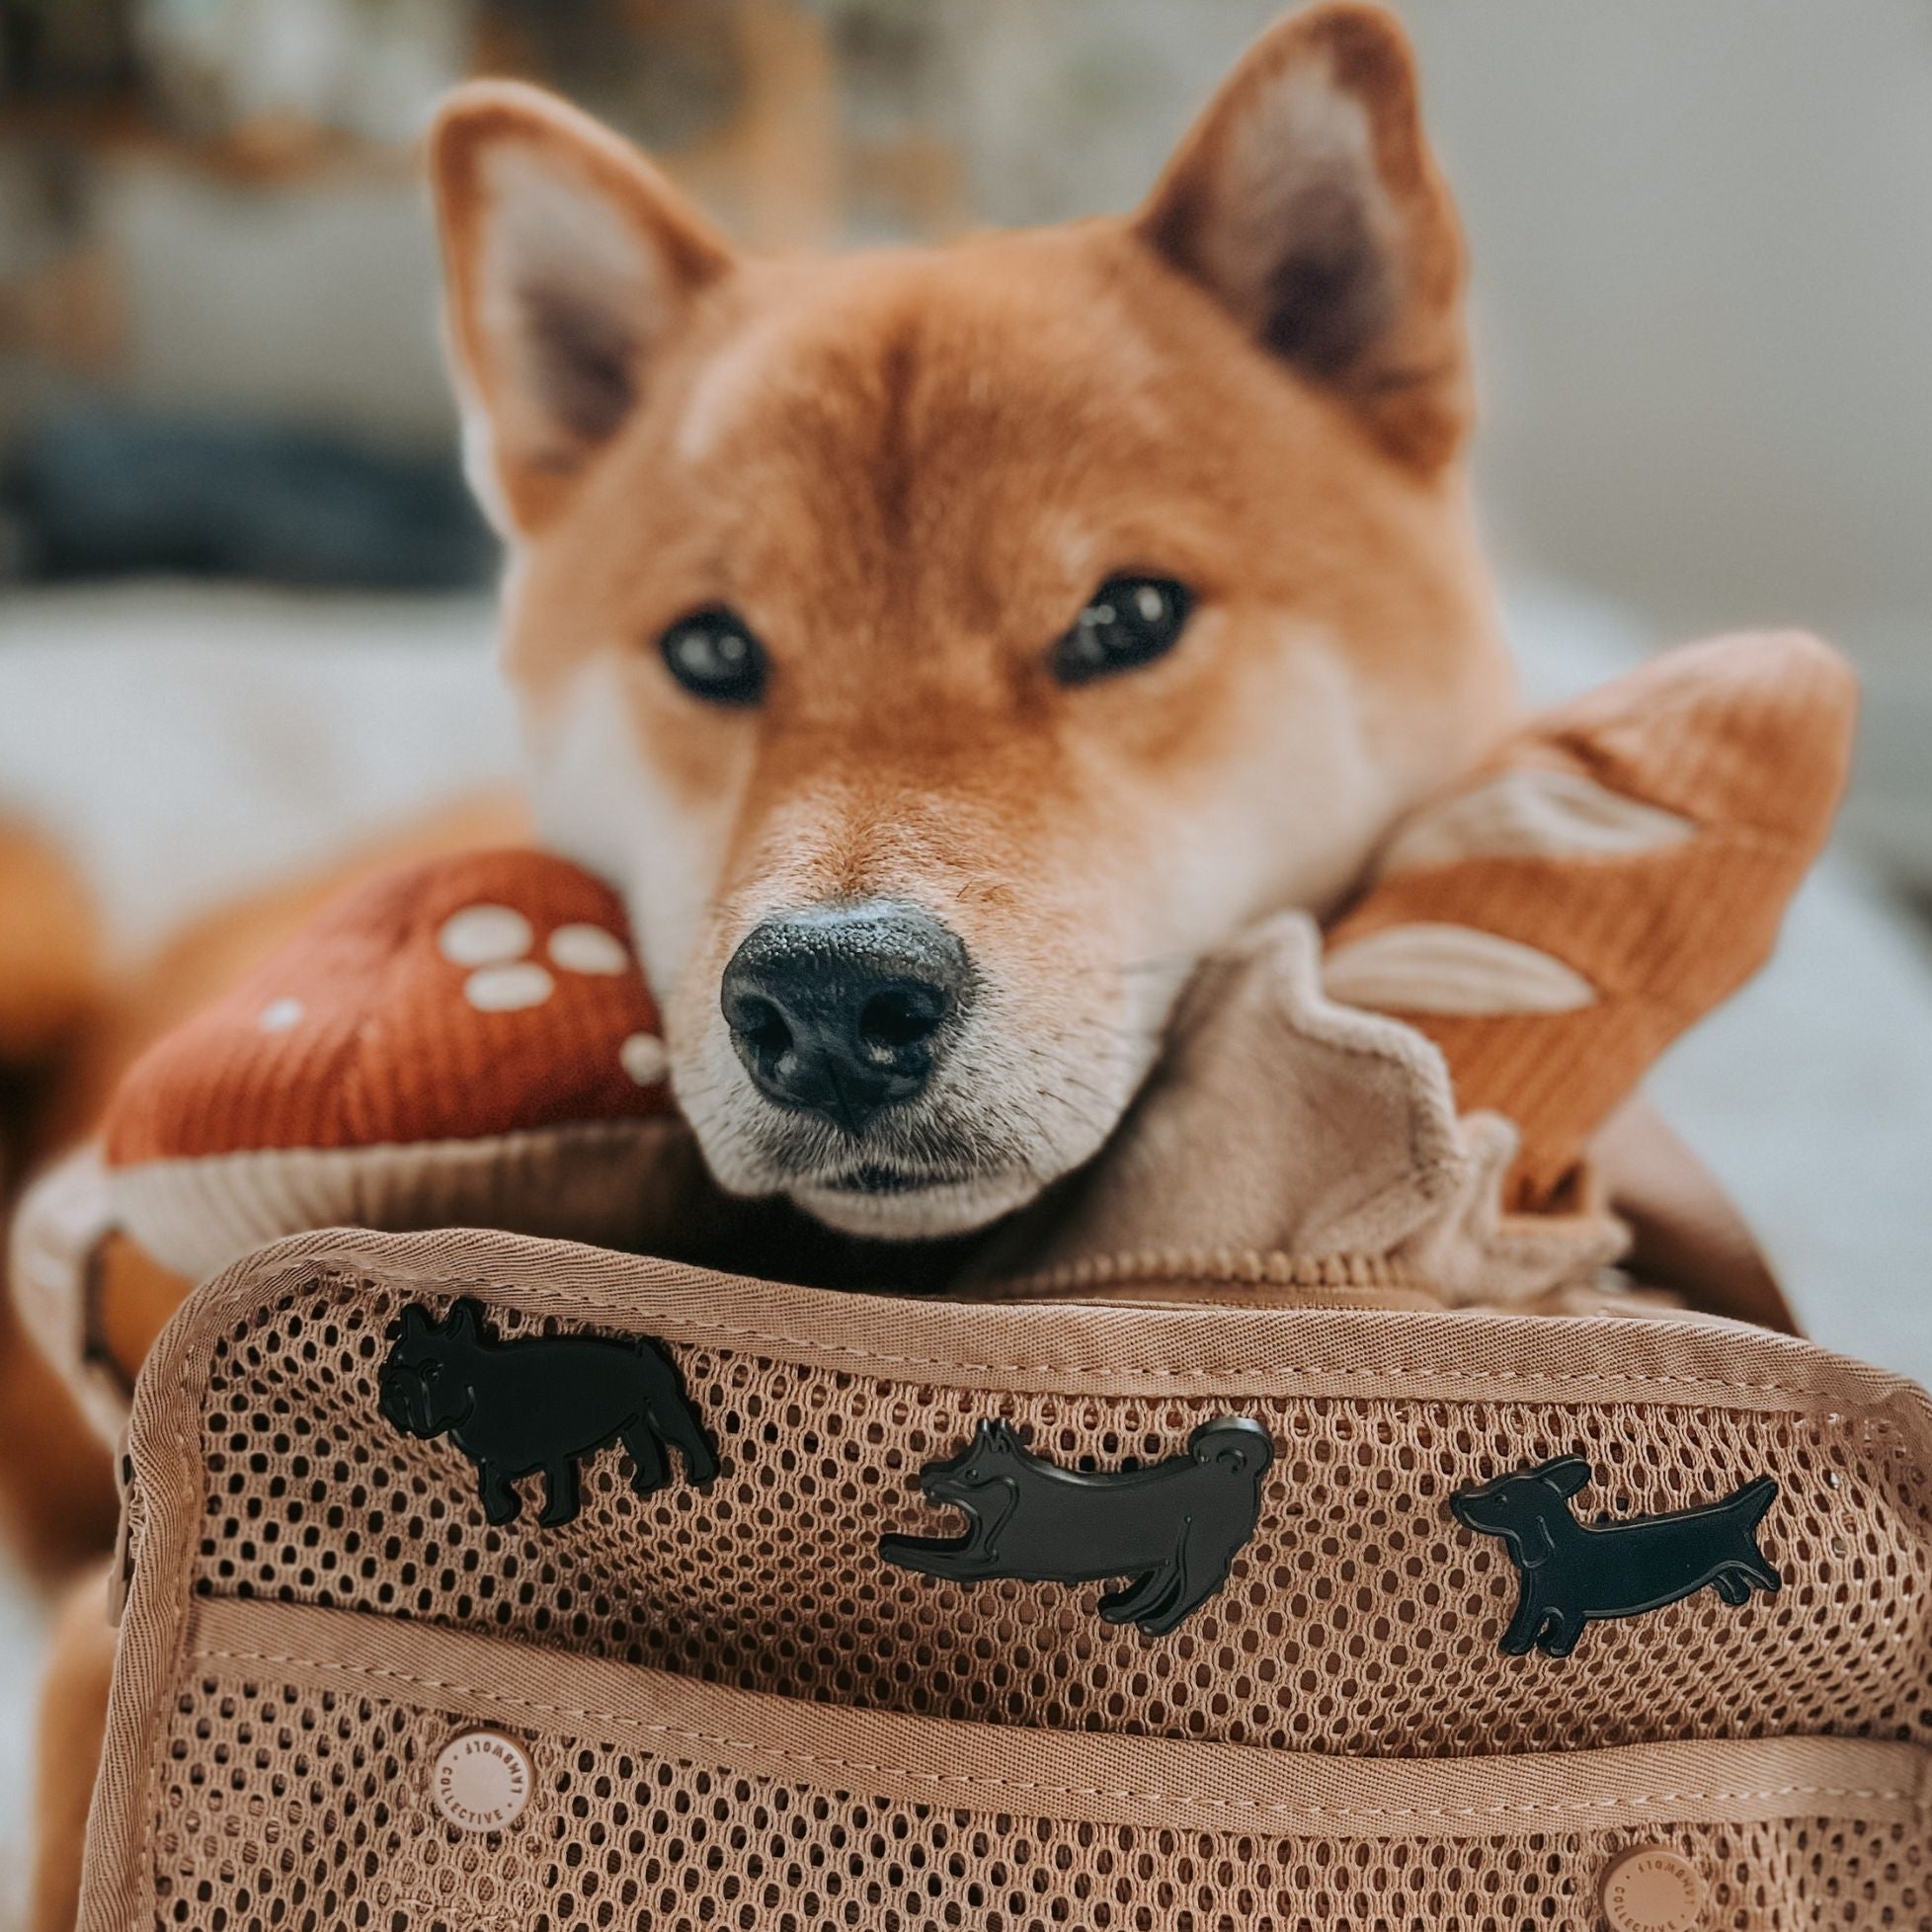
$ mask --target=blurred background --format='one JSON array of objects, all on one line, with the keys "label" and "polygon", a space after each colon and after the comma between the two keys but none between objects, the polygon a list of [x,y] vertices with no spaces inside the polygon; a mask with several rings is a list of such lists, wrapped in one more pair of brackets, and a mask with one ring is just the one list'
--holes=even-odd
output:
[{"label": "blurred background", "polygon": [[[0,0],[0,1113],[18,1173],[47,1070],[95,1052],[114,996],[209,910],[514,770],[514,736],[488,663],[495,548],[462,490],[436,327],[433,241],[413,146],[441,90],[479,71],[542,80],[643,141],[743,242],[763,247],[911,240],[1131,205],[1216,79],[1277,8],[1267,0]],[[1859,770],[1838,852],[1802,901],[1774,969],[1670,1057],[1654,1090],[1757,1224],[1811,1327],[1834,1344],[1932,1375],[1932,0],[1409,0],[1432,126],[1471,233],[1484,414],[1478,468],[1485,519],[1533,694],[1552,696],[1612,676],[1646,651],[1713,628],[1802,622],[1849,651],[1869,691]],[[0,1677],[0,1835],[16,1813],[27,1669]],[[0,1648],[34,1629],[32,1599],[0,1591]]]}]

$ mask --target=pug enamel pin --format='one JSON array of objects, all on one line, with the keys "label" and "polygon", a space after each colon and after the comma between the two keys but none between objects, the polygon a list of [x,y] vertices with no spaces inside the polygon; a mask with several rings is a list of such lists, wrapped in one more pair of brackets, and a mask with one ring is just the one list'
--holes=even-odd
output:
[{"label": "pug enamel pin", "polygon": [[611,1443],[621,1443],[633,1463],[630,1487],[647,1496],[673,1481],[669,1450],[681,1454],[686,1481],[706,1485],[717,1473],[716,1456],[670,1359],[650,1337],[537,1336],[506,1340],[486,1332],[480,1304],[464,1298],[439,1324],[422,1305],[408,1305],[388,1333],[392,1345],[378,1375],[380,1413],[399,1431],[426,1441],[444,1434],[476,1465],[484,1514],[495,1525],[515,1521],[522,1503],[512,1484],[541,1470],[547,1498],[538,1520],[545,1527],[568,1523],[580,1512],[579,1463]]}]

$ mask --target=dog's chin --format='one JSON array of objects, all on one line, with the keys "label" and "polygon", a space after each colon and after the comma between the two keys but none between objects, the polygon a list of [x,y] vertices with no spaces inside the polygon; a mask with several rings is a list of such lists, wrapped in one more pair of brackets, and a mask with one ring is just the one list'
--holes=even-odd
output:
[{"label": "dog's chin", "polygon": [[866,1168],[823,1182],[793,1183],[784,1190],[798,1208],[837,1232],[866,1239],[907,1242],[940,1239],[972,1233],[1028,1204],[1040,1191],[1039,1175],[1025,1171],[993,1172],[935,1181],[889,1168]]},{"label": "dog's chin", "polygon": [[1126,1107],[1143,1069],[1120,1058],[1099,1071],[1089,1057],[1078,1082],[1044,1061],[1037,1047],[1024,1065],[987,1064],[957,1051],[943,1081],[916,1106],[890,1108],[854,1139],[825,1120],[773,1104],[756,1089],[718,1027],[684,1050],[673,1044],[674,1086],[714,1181],[727,1193],[746,1198],[782,1197],[812,1220],[840,1234],[882,1243],[927,1242],[973,1234],[1032,1204],[1050,1185],[1094,1156]]}]

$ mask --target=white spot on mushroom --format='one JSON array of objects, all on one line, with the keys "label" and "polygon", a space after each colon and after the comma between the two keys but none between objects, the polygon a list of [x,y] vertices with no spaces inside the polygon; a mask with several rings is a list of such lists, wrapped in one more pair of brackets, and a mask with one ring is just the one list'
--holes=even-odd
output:
[{"label": "white spot on mushroom", "polygon": [[618,1057],[624,1071],[639,1087],[660,1085],[668,1075],[668,1055],[663,1039],[651,1033],[640,1031],[630,1035],[620,1044]]},{"label": "white spot on mushroom", "polygon": [[1497,934],[1450,923],[1420,922],[1388,927],[1341,945],[1327,956],[1322,973],[1328,995],[1342,1004],[1386,1011],[1484,1016],[1517,1013],[1556,1013],[1585,1009],[1598,999],[1595,988],[1571,967],[1547,952]]},{"label": "white spot on mushroom", "polygon": [[483,903],[464,908],[444,921],[437,935],[438,950],[452,964],[471,968],[497,965],[523,958],[532,944],[533,930],[524,916],[506,906]]},{"label": "white spot on mushroom", "polygon": [[259,1030],[272,1033],[289,1030],[303,1018],[305,1009],[302,1001],[291,997],[282,997],[270,1002],[259,1013],[257,1023]]},{"label": "white spot on mushroom", "polygon": [[464,998],[478,1011],[514,1011],[541,1005],[554,991],[555,981],[542,966],[531,961],[484,966],[469,975],[464,986]]},{"label": "white spot on mushroom", "polygon": [[628,950],[616,936],[604,928],[590,923],[572,923],[560,926],[551,934],[548,944],[549,957],[557,967],[584,975],[614,976],[626,972],[632,963]]},{"label": "white spot on mushroom", "polygon": [[1693,837],[1698,829],[1691,820],[1616,791],[1587,776],[1564,770],[1529,767],[1510,770],[1413,817],[1392,840],[1378,862],[1377,876],[1488,857],[1618,858],[1668,848]]}]

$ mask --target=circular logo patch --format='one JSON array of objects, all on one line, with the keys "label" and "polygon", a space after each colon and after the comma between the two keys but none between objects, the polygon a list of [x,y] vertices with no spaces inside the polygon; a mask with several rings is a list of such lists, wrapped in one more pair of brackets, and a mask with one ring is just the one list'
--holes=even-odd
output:
[{"label": "circular logo patch", "polygon": [[1604,1873],[1600,1897],[1611,1932],[1697,1932],[1704,1901],[1704,1883],[1695,1866],[1677,1852],[1661,1846],[1636,1847],[1617,1858]]},{"label": "circular logo patch", "polygon": [[480,1833],[502,1830],[519,1818],[528,1801],[532,1785],[532,1766],[523,1746],[511,1737],[492,1731],[480,1730],[459,1734],[444,1747],[435,1763],[431,1791],[436,1808],[448,1822],[465,1831]]}]

